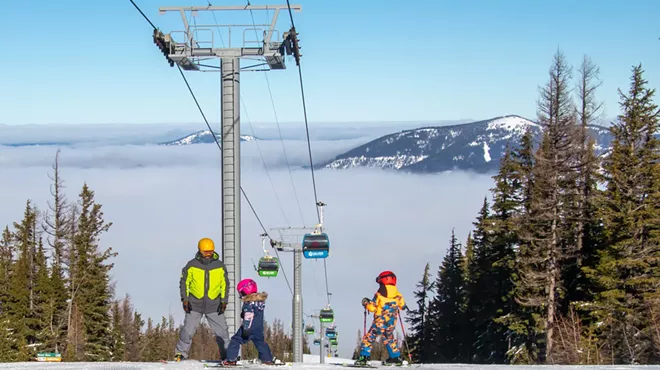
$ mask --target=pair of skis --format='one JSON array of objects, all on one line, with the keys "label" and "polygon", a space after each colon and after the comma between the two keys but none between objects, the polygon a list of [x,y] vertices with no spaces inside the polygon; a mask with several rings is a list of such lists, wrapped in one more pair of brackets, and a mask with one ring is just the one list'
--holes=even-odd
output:
[{"label": "pair of skis", "polygon": [[256,367],[279,366],[291,366],[293,363],[283,362],[278,362],[271,364],[265,364],[258,362],[239,361],[237,364],[227,365],[218,360],[199,360],[188,359],[179,361],[173,360],[159,360],[160,363],[169,364],[194,363],[199,363],[203,364],[205,368],[223,368],[246,367]]},{"label": "pair of skis", "polygon": [[402,364],[398,364],[388,363],[383,361],[378,365],[373,365],[369,362],[365,364],[346,363],[336,364],[344,367],[363,368],[378,368],[382,366],[383,367],[409,367],[410,365],[407,361],[403,361]]}]

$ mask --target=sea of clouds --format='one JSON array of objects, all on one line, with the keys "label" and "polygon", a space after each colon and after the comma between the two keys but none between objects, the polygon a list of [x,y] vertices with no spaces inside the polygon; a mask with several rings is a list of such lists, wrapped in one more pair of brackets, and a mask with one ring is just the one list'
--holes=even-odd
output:
[{"label": "sea of clouds", "polygon": [[[106,220],[114,224],[101,240],[102,248],[111,247],[118,252],[112,272],[118,298],[129,293],[137,310],[155,319],[172,314],[177,322],[183,321],[178,289],[180,270],[195,253],[197,241],[202,237],[212,237],[220,246],[220,160],[218,148],[213,144],[182,146],[137,145],[138,142],[163,141],[187,134],[186,128],[162,128],[138,135],[139,127],[130,134],[99,135],[95,142],[72,126],[68,129],[77,133],[79,140],[74,146],[59,146],[61,171],[68,200],[75,200],[84,182],[89,185],[102,205]],[[315,170],[318,198],[326,203],[325,228],[331,239],[331,257],[326,260],[331,306],[335,310],[340,356],[350,357],[363,322],[362,298],[372,296],[377,288],[374,278],[383,270],[394,270],[399,279],[399,288],[414,309],[413,292],[427,262],[431,264],[434,276],[447,248],[453,227],[459,240],[464,242],[485,196],[493,183],[489,176],[458,173],[431,175],[401,174],[374,169],[355,169],[346,171]],[[306,141],[290,138],[284,141],[291,173],[283,156],[282,142],[275,140],[242,143],[242,186],[270,234],[277,239],[278,234],[269,228],[293,226],[312,226],[317,222],[310,171],[300,167],[308,164]],[[50,200],[50,173],[58,146],[0,147],[0,227],[21,219],[27,198],[44,210]],[[291,293],[282,273],[276,278],[259,278],[253,266],[263,254],[260,235],[263,231],[244,198],[242,204],[242,276],[256,278],[260,289],[268,292],[267,320],[279,318],[288,326],[291,321]],[[303,303],[306,314],[315,313],[326,304],[323,260],[303,260]],[[336,138],[312,141],[314,162],[324,161],[377,137],[379,130],[357,133],[335,129]],[[283,270],[292,284],[292,254],[280,252]],[[24,134],[4,139],[17,141],[35,137]],[[18,126],[3,126],[19,132]],[[71,140],[72,135],[64,135],[61,140]]]}]

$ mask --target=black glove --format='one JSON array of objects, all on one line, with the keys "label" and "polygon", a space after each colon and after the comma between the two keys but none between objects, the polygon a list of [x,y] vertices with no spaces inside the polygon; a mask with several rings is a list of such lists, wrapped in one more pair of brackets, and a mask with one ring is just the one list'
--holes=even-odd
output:
[{"label": "black glove", "polygon": [[222,315],[225,311],[227,306],[227,302],[221,302],[219,306],[218,307],[218,314]]},{"label": "black glove", "polygon": [[371,302],[371,300],[370,299],[365,297],[364,299],[363,297],[361,304],[366,307],[367,304]]},{"label": "black glove", "polygon": [[190,302],[186,300],[182,301],[183,308],[186,313],[190,313],[192,308]]},{"label": "black glove", "polygon": [[241,335],[242,339],[247,340],[249,337],[251,333],[251,330],[249,329],[243,329],[241,333]]},{"label": "black glove", "polygon": [[402,310],[408,311],[409,309],[407,305],[408,304],[404,305],[401,309]]}]

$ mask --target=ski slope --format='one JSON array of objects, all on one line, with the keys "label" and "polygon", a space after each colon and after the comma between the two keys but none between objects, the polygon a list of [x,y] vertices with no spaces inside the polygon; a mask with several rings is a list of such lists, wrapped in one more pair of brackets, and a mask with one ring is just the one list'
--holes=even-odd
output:
[{"label": "ski slope", "polygon": [[[49,363],[39,362],[5,363],[0,363],[0,369],[43,369],[76,370],[96,369],[101,370],[128,370],[147,369],[182,370],[205,369],[204,364],[197,362],[189,362],[171,363],[171,364],[136,362],[116,362],[112,363],[106,362]],[[592,370],[620,370],[627,369],[660,370],[660,365],[642,366],[625,365],[603,366],[570,366],[550,365],[546,366],[504,365],[480,365],[458,364],[414,364],[406,368],[434,370],[445,370],[460,369],[465,370],[491,368],[499,370],[530,370],[544,368],[555,370],[573,370],[582,368]],[[290,366],[275,367],[275,369],[318,370],[331,370],[348,369],[338,365],[344,363],[353,363],[354,360],[343,358],[325,358],[325,364],[319,364],[319,355],[309,355],[305,354],[302,363],[294,364]],[[248,365],[244,369],[266,369],[273,370],[273,366]],[[384,369],[398,369],[388,366]]]}]

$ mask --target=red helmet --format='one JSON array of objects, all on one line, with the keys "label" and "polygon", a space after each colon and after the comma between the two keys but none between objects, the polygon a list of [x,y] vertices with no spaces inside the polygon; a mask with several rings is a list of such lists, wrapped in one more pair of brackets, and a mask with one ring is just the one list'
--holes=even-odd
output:
[{"label": "red helmet", "polygon": [[380,273],[376,279],[376,282],[380,284],[387,285],[396,285],[397,281],[396,275],[391,271],[384,271]]}]

